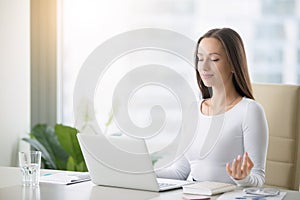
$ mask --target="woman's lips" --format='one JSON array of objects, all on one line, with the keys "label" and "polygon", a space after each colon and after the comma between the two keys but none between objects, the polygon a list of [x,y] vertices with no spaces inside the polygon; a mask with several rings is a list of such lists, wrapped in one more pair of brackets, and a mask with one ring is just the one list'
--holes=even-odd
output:
[{"label": "woman's lips", "polygon": [[200,76],[204,79],[208,79],[213,77],[213,74],[203,74]]}]

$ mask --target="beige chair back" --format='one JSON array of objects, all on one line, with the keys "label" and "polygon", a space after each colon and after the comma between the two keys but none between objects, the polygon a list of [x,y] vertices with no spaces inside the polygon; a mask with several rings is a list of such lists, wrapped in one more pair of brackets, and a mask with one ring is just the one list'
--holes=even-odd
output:
[{"label": "beige chair back", "polygon": [[300,86],[293,85],[261,84],[253,84],[253,90],[255,99],[260,103],[261,103],[264,108],[268,122],[269,128],[269,142],[266,169],[266,185],[296,190],[299,190],[300,168]]}]

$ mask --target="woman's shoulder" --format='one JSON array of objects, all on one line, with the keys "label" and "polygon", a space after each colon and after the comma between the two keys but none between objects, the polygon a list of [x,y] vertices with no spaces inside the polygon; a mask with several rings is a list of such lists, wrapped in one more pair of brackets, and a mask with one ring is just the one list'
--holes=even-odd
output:
[{"label": "woman's shoulder", "polygon": [[244,96],[241,102],[241,104],[242,104],[245,109],[246,107],[247,112],[254,112],[252,111],[259,112],[264,112],[264,109],[262,105],[257,101],[256,100],[245,97]]},{"label": "woman's shoulder", "polygon": [[247,97],[243,97],[242,102],[245,104],[249,104],[258,106],[262,106],[261,105],[258,101]]}]

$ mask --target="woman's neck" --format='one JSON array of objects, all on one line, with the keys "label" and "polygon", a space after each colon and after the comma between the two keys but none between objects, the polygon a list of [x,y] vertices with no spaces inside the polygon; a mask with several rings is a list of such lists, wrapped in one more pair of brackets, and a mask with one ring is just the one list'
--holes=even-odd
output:
[{"label": "woman's neck", "polygon": [[238,98],[240,96],[236,90],[232,82],[229,83],[224,85],[220,87],[212,87],[212,93],[213,95],[211,99],[211,103],[215,106],[217,107],[224,106],[230,106],[234,100]]},{"label": "woman's neck", "polygon": [[223,113],[230,109],[231,108],[237,103],[241,96],[239,94],[235,89],[235,88],[232,83],[232,85],[226,85],[222,87],[213,87],[212,89],[213,95],[211,99],[207,102],[208,104],[208,115],[213,115]]}]

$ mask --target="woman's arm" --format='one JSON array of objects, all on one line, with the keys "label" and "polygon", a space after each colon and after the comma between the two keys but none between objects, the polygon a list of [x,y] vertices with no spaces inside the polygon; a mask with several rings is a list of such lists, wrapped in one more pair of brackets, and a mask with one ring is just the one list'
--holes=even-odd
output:
[{"label": "woman's arm", "polygon": [[187,159],[184,156],[178,160],[173,164],[169,167],[161,169],[156,170],[155,172],[157,176],[157,177],[162,178],[176,179],[185,180],[187,179],[190,173],[190,165]]},{"label": "woman's arm", "polygon": [[232,165],[227,164],[226,169],[231,178],[235,181],[237,185],[244,186],[255,186],[262,187],[265,181],[265,169],[267,152],[268,142],[268,127],[267,122],[264,111],[261,105],[254,101],[253,101],[248,104],[246,114],[244,118],[242,127],[243,131],[244,145],[244,152],[248,153],[243,155],[245,157],[240,156],[232,161]]}]

